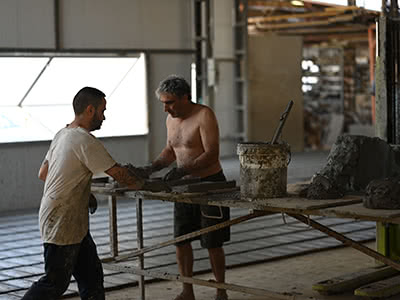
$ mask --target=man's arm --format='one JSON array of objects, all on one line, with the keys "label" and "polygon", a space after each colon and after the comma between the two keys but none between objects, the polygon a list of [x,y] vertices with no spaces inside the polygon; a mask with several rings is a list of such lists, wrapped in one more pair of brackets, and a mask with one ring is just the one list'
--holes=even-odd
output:
[{"label": "man's arm", "polygon": [[114,178],[117,182],[131,189],[140,189],[144,184],[144,179],[137,177],[130,172],[128,168],[123,167],[118,164],[115,164],[114,166],[104,172]]},{"label": "man's arm", "polygon": [[43,181],[45,181],[47,177],[48,169],[48,161],[46,160],[44,160],[39,170],[38,177],[40,179]]},{"label": "man's arm", "polygon": [[159,155],[151,164],[152,172],[154,172],[158,171],[167,167],[175,161],[176,159],[175,153],[173,149],[170,145],[168,141],[166,146]]}]

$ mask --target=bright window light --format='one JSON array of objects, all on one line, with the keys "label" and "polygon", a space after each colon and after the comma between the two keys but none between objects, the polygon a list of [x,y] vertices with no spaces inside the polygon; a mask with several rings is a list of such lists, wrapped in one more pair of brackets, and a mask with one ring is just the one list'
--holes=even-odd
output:
[{"label": "bright window light", "polygon": [[1,95],[0,106],[9,106],[7,105],[17,106],[27,92],[49,60],[49,57],[41,58],[35,58],[29,57],[25,58],[15,57],[0,57],[0,71]]},{"label": "bright window light", "polygon": [[366,9],[378,11],[381,11],[382,1],[374,0],[356,0],[356,5],[360,7],[364,7]]},{"label": "bright window light", "polygon": [[40,123],[40,122],[30,116],[29,113],[17,106],[12,107],[8,106],[0,107],[0,143],[13,142],[20,142],[38,140],[49,140],[53,138],[54,134]]},{"label": "bright window light", "polygon": [[191,65],[191,89],[192,101],[197,102],[197,86],[196,69],[196,65],[197,64],[193,63]]},{"label": "bright window light", "polygon": [[302,79],[302,83],[305,84],[314,84],[318,83],[318,77],[312,76],[303,76]]},{"label": "bright window light", "polygon": [[[8,88],[5,100],[0,102],[0,142],[11,142],[49,140],[53,138],[55,133],[73,120],[74,116],[72,105],[73,96],[83,87],[88,86],[98,88],[106,94],[107,108],[105,115],[106,119],[101,130],[92,133],[99,137],[141,135],[148,133],[145,57],[141,55],[134,57],[63,57],[29,58],[21,57],[17,59],[4,57],[0,59],[0,64],[9,65],[8,69],[0,68],[0,76],[3,80],[4,87]],[[6,76],[14,64],[16,68],[16,73],[25,74],[22,76]]]},{"label": "bright window light", "polygon": [[319,67],[317,65],[313,65],[310,67],[310,71],[313,73],[315,73],[319,72]]},{"label": "bright window light", "polygon": [[324,3],[329,4],[340,5],[347,6],[348,2],[348,0],[310,0],[313,2]]},{"label": "bright window light", "polygon": [[[378,11],[381,11],[381,7],[382,1],[380,0],[356,0],[356,4],[358,7],[362,7],[366,9]],[[323,3],[337,5],[347,6],[348,4],[348,0],[310,0],[313,2]]]}]

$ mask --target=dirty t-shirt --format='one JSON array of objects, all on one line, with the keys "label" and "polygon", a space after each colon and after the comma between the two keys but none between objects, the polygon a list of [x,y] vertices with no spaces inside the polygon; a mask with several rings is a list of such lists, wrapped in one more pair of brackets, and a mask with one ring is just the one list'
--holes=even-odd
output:
[{"label": "dirty t-shirt", "polygon": [[42,239],[44,243],[51,243],[59,245],[68,245],[80,243],[87,233],[89,220],[88,210],[88,206],[90,191],[90,186],[92,175],[98,173],[106,171],[116,163],[106,150],[100,141],[83,128],[64,128],[57,133],[50,146],[45,158],[48,162],[48,171],[45,183],[43,196],[41,202],[39,214],[39,224]]}]

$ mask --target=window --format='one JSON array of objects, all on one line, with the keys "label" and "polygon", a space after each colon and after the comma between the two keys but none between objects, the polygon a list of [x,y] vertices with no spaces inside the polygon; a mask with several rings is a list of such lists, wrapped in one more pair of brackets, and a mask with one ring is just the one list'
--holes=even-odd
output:
[{"label": "window", "polygon": [[72,105],[73,96],[83,87],[91,86],[99,89],[105,93],[107,101],[106,120],[103,124],[102,129],[92,133],[98,137],[139,135],[148,133],[145,59],[143,55],[132,57],[0,57],[0,79],[2,83],[2,97],[0,101],[0,143],[28,141],[51,140],[57,131],[73,120],[74,116]]},{"label": "window", "polygon": [[[358,7],[362,7],[366,9],[372,10],[379,11],[381,10],[382,2],[383,1],[377,0],[356,0],[356,4]],[[340,5],[347,6],[348,4],[348,0],[313,0],[311,1],[327,4]]]}]

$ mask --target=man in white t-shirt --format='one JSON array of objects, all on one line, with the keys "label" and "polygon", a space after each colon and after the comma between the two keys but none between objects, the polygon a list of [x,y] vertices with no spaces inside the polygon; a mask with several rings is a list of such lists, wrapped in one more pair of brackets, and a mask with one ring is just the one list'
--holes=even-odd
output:
[{"label": "man in white t-shirt", "polygon": [[22,300],[43,300],[58,299],[65,291],[69,285],[72,274],[77,282],[81,299],[90,300],[105,300],[102,266],[95,245],[89,231],[89,204],[91,179],[93,174],[104,172],[112,177],[121,184],[133,189],[138,189],[142,187],[144,180],[133,175],[128,169],[117,164],[104,147],[90,132],[99,129],[105,119],[106,102],[104,93],[94,88],[86,87],[78,92],[74,98],[73,103],[75,118],[72,123],[58,132],[52,142],[39,171],[39,178],[45,182],[39,213],[39,222],[41,235],[44,245],[45,275],[32,285]]}]

